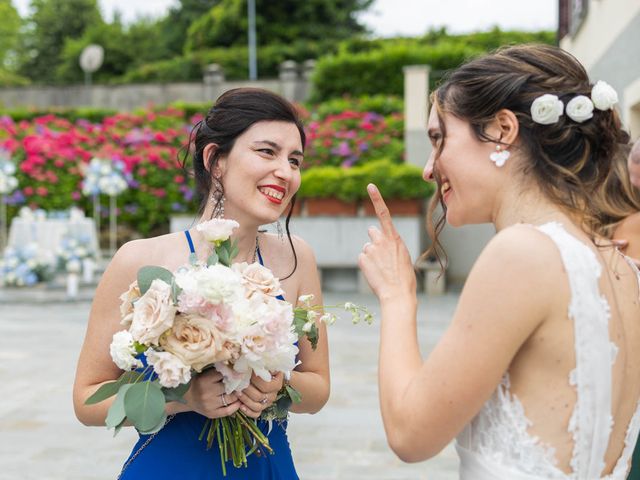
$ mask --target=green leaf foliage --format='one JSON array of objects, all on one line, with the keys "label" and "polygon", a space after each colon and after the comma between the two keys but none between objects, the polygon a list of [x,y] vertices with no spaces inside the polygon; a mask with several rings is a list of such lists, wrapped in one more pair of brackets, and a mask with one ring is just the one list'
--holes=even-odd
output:
[{"label": "green leaf foliage", "polygon": [[105,423],[108,428],[115,428],[122,424],[127,416],[125,410],[124,399],[126,394],[133,385],[134,384],[127,384],[121,386],[119,389],[115,400],[110,407],[108,411]]},{"label": "green leaf foliage", "polygon": [[173,388],[169,388],[163,387],[162,391],[165,397],[166,402],[176,401],[182,403],[186,403],[183,397],[190,387],[191,382],[187,382],[189,383],[179,385],[178,387]]},{"label": "green leaf foliage", "polygon": [[301,402],[302,398],[301,394],[294,388],[291,385],[287,384],[286,386],[286,390],[293,403],[297,403]]},{"label": "green leaf foliage", "polygon": [[172,285],[174,278],[173,273],[163,267],[155,266],[145,266],[138,270],[137,280],[140,292],[144,295],[150,287],[154,279],[158,279],[161,280],[170,285]]},{"label": "green leaf foliage", "polygon": [[140,380],[141,374],[137,372],[130,371],[128,372],[124,372],[116,381],[112,382],[106,383],[99,387],[98,390],[85,401],[86,405],[96,404],[112,396],[117,394],[122,386],[136,382]]},{"label": "green leaf foliage", "polygon": [[145,381],[131,386],[126,392],[124,396],[124,407],[128,420],[141,432],[150,431],[156,427],[162,419],[165,414],[165,397],[159,384],[155,381]]}]

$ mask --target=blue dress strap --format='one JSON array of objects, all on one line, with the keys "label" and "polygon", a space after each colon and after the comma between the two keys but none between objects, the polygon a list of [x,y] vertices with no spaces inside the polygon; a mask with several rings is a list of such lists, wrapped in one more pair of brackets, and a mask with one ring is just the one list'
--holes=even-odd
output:
[{"label": "blue dress strap", "polygon": [[194,244],[193,243],[192,238],[189,231],[187,230],[184,231],[184,232],[188,242],[190,250],[190,251],[193,255],[195,252]]}]

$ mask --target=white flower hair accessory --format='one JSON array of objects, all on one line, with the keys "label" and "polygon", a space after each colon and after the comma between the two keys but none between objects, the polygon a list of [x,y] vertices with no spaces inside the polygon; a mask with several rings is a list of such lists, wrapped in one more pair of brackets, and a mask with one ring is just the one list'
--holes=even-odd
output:
[{"label": "white flower hair accessory", "polygon": [[544,125],[549,125],[557,122],[562,114],[563,114],[564,106],[563,102],[555,95],[551,94],[544,94],[534,100],[531,106],[531,115],[534,122]]},{"label": "white flower hair accessory", "polygon": [[616,90],[607,83],[601,80],[599,80],[593,87],[591,93],[591,99],[596,109],[604,111],[611,109],[618,101],[618,96]]},{"label": "white flower hair accessory", "polygon": [[594,102],[586,96],[582,95],[578,95],[569,101],[566,106],[566,112],[567,116],[577,123],[581,123],[593,117]]}]

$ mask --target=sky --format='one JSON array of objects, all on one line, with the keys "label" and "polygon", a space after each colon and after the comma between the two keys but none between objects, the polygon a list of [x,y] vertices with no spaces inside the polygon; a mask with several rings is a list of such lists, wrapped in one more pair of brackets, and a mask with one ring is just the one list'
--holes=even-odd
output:
[{"label": "sky", "polygon": [[[557,29],[558,0],[375,0],[369,12],[361,16],[362,22],[377,36],[385,37],[397,35],[411,36],[420,35],[432,28],[446,27],[450,33],[460,33],[489,29],[496,25],[503,29],[534,30],[546,29],[553,30]],[[111,21],[114,9],[121,11],[124,22],[130,22],[141,16],[152,17],[162,16],[169,7],[177,3],[175,0],[98,0],[105,19]],[[30,0],[11,0],[22,16],[27,16]]]}]

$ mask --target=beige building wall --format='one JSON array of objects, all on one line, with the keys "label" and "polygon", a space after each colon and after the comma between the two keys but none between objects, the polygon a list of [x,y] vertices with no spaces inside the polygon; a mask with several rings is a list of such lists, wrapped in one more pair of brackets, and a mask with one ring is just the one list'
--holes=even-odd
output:
[{"label": "beige building wall", "polygon": [[586,17],[574,33],[565,35],[560,42],[560,46],[575,55],[587,69],[593,81],[604,80],[611,84],[617,91],[620,99],[619,108],[624,123],[634,139],[640,138],[640,0],[589,0]]}]

